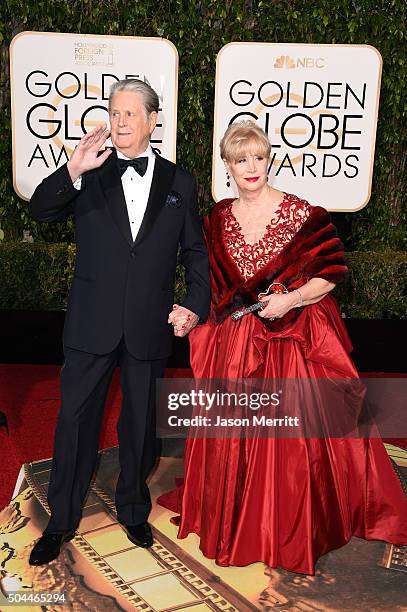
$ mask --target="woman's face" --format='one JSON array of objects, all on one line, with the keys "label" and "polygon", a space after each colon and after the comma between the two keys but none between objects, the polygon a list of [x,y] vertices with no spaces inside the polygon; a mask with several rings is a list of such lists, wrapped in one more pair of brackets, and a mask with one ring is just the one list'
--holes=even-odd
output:
[{"label": "woman's face", "polygon": [[263,188],[267,181],[268,159],[257,153],[255,147],[249,148],[237,160],[229,161],[225,161],[226,168],[235,181],[239,191],[248,191],[253,192]]}]

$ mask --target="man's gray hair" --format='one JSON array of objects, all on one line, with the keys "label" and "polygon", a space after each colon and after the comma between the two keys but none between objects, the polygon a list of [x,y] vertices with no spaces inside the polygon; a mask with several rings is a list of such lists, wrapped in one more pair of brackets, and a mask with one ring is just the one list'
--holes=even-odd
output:
[{"label": "man's gray hair", "polygon": [[112,99],[115,94],[121,91],[127,91],[140,94],[143,100],[143,104],[147,118],[151,112],[158,112],[159,108],[159,99],[157,94],[151,86],[143,81],[138,79],[125,79],[114,83],[110,89],[108,105],[110,112]]}]

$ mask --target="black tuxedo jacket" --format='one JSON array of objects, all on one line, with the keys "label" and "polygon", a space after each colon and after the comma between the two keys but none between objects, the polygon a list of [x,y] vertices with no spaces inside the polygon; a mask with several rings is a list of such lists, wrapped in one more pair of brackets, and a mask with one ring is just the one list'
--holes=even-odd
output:
[{"label": "black tuxedo jacket", "polygon": [[166,358],[172,351],[173,327],[166,322],[172,307],[178,247],[181,247],[181,260],[186,270],[187,292],[183,305],[205,320],[209,312],[210,286],[207,252],[197,211],[196,179],[180,167],[157,155],[147,208],[137,238],[133,243],[115,149],[111,154],[102,166],[83,175],[81,190],[74,189],[66,164],[45,179],[35,190],[30,203],[30,212],[37,220],[47,222],[61,222],[70,214],[74,214],[77,252],[75,272],[69,296],[64,332],[64,345],[94,354],[104,354],[113,350],[124,335],[127,348],[134,357],[144,360]]}]

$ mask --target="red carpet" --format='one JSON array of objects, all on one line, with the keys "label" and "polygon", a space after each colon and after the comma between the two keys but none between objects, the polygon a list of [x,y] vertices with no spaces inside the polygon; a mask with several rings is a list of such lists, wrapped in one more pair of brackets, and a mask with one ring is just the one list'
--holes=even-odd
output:
[{"label": "red carpet", "polygon": [[[4,428],[0,429],[0,509],[7,505],[11,497],[20,468],[23,463],[52,457],[53,448],[53,434],[60,401],[59,376],[59,366],[39,365],[0,365],[0,410],[6,414],[9,426],[9,437]],[[119,384],[118,371],[116,371],[108,396],[100,442],[100,448],[107,448],[117,444],[116,424],[120,407],[121,395]],[[172,369],[165,372],[167,377],[189,377],[192,371],[185,369]],[[406,448],[406,440],[388,440],[394,444]],[[374,374],[378,376],[392,377],[392,374]]]},{"label": "red carpet", "polygon": [[[0,429],[0,509],[7,505],[11,497],[21,465],[25,463],[51,457],[53,453],[53,437],[60,400],[59,375],[60,367],[47,365],[0,365],[0,410],[6,414],[9,427],[9,437],[4,428]],[[109,391],[101,433],[100,448],[108,448],[117,444],[116,422],[118,417],[121,399],[118,371],[116,371]],[[190,369],[172,369],[165,372],[168,377],[187,377],[191,375]]]}]

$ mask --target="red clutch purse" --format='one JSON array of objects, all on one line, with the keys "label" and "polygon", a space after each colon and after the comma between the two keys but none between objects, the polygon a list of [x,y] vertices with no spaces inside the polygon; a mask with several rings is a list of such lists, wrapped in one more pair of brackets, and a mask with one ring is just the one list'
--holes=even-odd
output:
[{"label": "red clutch purse", "polygon": [[[231,317],[234,321],[238,320],[247,314],[263,308],[264,308],[268,301],[259,301],[243,309],[238,310],[232,313]],[[286,288],[284,284],[278,282],[274,282],[269,285],[266,291],[258,294],[258,299],[265,297],[272,294],[281,294],[288,293],[288,289]]]}]

